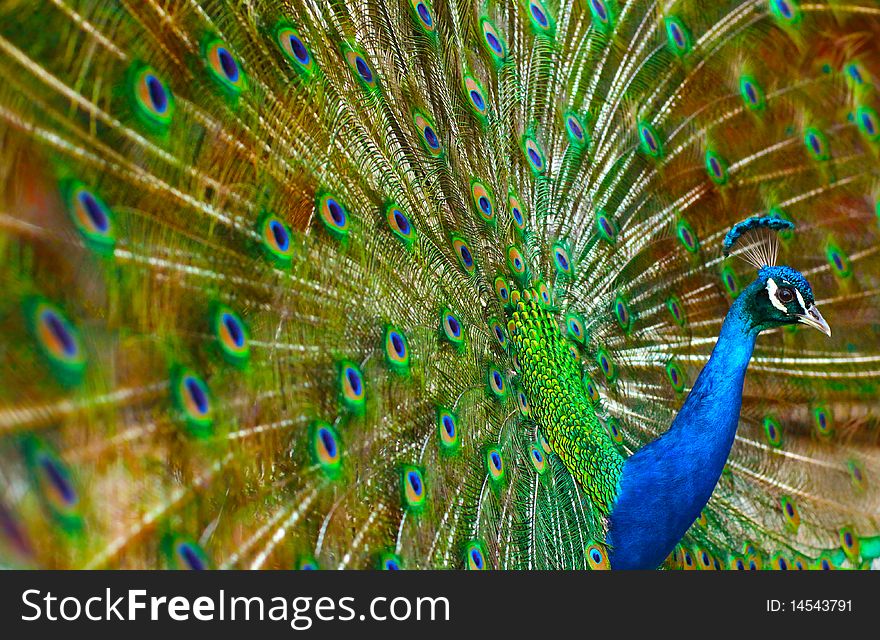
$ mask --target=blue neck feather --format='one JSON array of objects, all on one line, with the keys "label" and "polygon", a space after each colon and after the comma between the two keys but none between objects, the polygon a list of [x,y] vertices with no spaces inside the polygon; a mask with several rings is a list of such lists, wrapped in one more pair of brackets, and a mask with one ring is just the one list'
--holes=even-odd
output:
[{"label": "blue neck feather", "polygon": [[655,568],[662,562],[697,518],[714,490],[730,452],[738,424],[745,373],[753,351],[755,340],[760,328],[753,326],[745,305],[752,288],[742,292],[728,312],[710,359],[700,374],[669,430],[656,440],[643,447],[625,462],[620,480],[618,497],[609,517],[608,541],[611,566],[616,569]]}]

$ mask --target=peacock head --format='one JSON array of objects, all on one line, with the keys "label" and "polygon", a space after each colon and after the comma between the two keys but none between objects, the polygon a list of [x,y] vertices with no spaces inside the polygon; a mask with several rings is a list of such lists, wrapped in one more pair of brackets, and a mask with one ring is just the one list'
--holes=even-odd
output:
[{"label": "peacock head", "polygon": [[742,258],[757,268],[759,277],[742,293],[742,302],[754,328],[760,331],[785,325],[804,324],[831,336],[831,329],[817,308],[811,286],[802,273],[788,266],[774,264],[778,253],[777,231],[794,229],[794,223],[774,216],[751,217],[733,226],[724,239],[724,256],[732,253]]},{"label": "peacock head", "polygon": [[754,326],[760,330],[768,329],[784,325],[804,324],[831,336],[831,329],[816,307],[812,289],[805,277],[798,271],[788,266],[763,266],[759,269],[757,278],[744,293],[749,298],[746,302],[748,311]]}]

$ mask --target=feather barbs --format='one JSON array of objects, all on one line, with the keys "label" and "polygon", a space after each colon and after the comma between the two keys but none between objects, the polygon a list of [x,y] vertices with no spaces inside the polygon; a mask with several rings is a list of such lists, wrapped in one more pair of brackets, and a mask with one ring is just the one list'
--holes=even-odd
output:
[{"label": "feather barbs", "polygon": [[733,255],[740,257],[759,270],[766,266],[775,266],[778,254],[778,240],[776,232],[783,230],[794,230],[794,224],[790,221],[780,217],[770,216],[753,216],[736,224],[729,230],[724,239],[723,244],[724,256]]}]

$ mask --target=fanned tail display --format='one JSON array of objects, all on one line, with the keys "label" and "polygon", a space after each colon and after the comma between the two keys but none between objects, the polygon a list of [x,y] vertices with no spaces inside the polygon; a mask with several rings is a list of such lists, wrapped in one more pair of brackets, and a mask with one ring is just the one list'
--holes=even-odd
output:
[{"label": "fanned tail display", "polygon": [[[712,414],[733,421],[710,500],[696,504],[688,485],[674,491],[662,509],[684,514],[683,537],[676,534],[660,567],[715,569],[880,567],[880,8],[872,0],[4,0],[0,2],[0,564],[7,567],[597,569],[626,565],[620,533],[634,454],[669,429],[692,389],[706,425],[683,446],[670,437],[658,465],[699,465]],[[802,319],[761,325],[739,399],[711,394],[735,376],[718,366],[706,367],[729,309],[748,309],[753,294]]]}]

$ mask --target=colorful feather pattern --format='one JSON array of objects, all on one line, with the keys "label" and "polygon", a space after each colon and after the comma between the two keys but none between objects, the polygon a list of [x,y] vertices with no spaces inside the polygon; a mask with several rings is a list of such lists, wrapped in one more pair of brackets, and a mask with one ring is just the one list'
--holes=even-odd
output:
[{"label": "colorful feather pattern", "polygon": [[880,557],[880,187],[878,180],[880,11],[872,0],[728,0],[416,1],[8,0],[0,4],[0,336],[0,562],[4,567],[608,569],[607,518],[624,460],[668,429],[712,350],[730,305],[755,276],[752,268],[722,254],[724,237],[735,223],[757,215],[796,223],[779,234],[779,260],[807,276],[834,337],[795,326],[766,331],[754,345],[733,449],[710,501],[663,565],[668,568],[868,568]]}]

